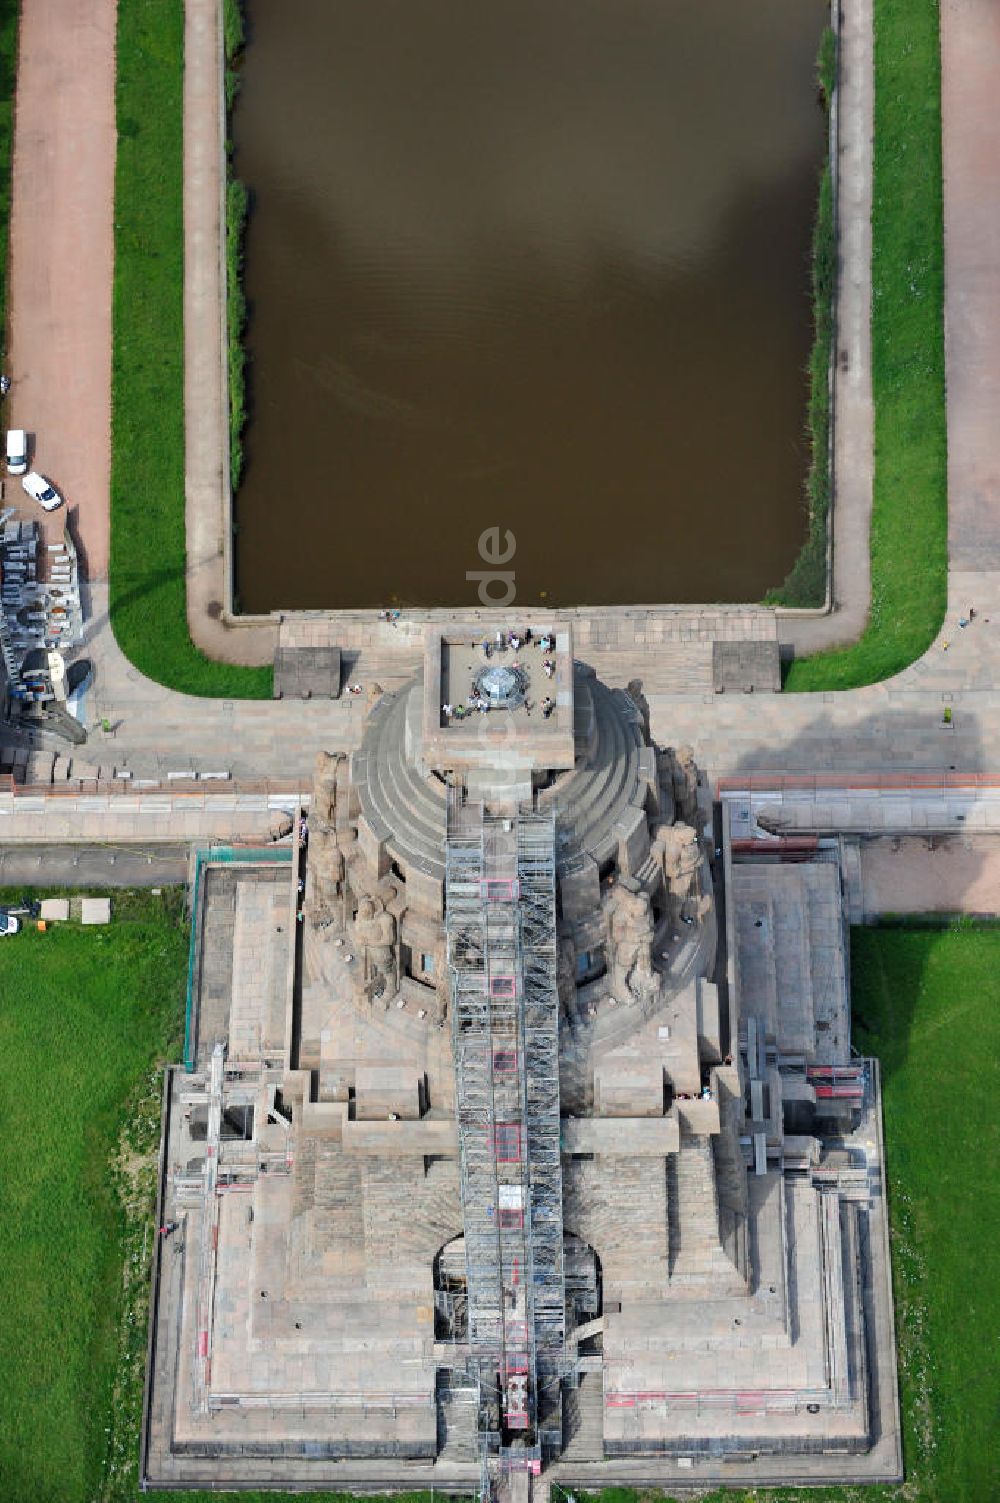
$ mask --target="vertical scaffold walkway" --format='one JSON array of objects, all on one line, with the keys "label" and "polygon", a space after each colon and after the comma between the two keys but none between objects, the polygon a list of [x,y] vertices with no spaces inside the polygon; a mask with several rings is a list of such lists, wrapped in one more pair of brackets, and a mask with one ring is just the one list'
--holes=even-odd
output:
[{"label": "vertical scaffold walkway", "polygon": [[480,1445],[485,1489],[491,1474],[516,1465],[538,1471],[543,1454],[557,1449],[561,1439],[560,1380],[566,1371],[556,965],[554,824],[551,815],[523,814],[506,818],[485,814],[481,804],[462,804],[457,791],[450,802],[446,854],[446,912],[468,1292],[471,1375],[480,1389]]}]

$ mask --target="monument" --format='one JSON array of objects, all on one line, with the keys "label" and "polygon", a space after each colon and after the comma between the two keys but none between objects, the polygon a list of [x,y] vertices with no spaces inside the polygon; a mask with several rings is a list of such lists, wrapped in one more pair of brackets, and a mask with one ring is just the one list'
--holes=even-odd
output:
[{"label": "monument", "polygon": [[570,628],[557,622],[482,636],[474,627],[429,633],[422,676],[370,706],[360,748],[351,756],[319,754],[309,814],[291,870],[273,865],[221,872],[202,900],[188,1072],[172,1073],[164,1137],[161,1221],[179,1228],[158,1250],[142,1467],[149,1485],[524,1490],[540,1474],[572,1486],[894,1478],[900,1471],[877,1066],[851,1054],[846,941],[836,849],[788,862],[733,846],[688,749],[654,744],[640,685],[612,691],[573,658]]}]

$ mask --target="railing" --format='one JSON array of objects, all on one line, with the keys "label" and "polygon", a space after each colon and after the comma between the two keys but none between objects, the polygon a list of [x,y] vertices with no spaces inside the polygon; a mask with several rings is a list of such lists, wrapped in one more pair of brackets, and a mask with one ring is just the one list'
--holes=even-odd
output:
[{"label": "railing", "polygon": [[794,774],[775,772],[759,772],[738,776],[730,775],[718,779],[716,786],[717,798],[751,796],[756,793],[818,793],[839,790],[882,793],[979,791],[986,792],[1000,792],[1000,775],[932,770],[924,772],[897,772],[865,773],[858,772]]},{"label": "railing", "polygon": [[195,986],[195,975],[203,917],[201,909],[202,889],[202,873],[206,865],[273,864],[292,861],[293,848],[287,845],[260,848],[250,847],[240,848],[219,846],[197,852],[192,892],[185,1016],[184,1068],[187,1073],[193,1073],[195,1065],[192,1023]]},{"label": "railing", "polygon": [[253,796],[299,797],[303,803],[309,803],[309,793],[302,788],[302,779],[274,779],[234,780],[227,777],[204,776],[193,778],[151,779],[131,778],[109,779],[69,779],[63,784],[17,782],[11,774],[1,774],[0,779],[0,795],[13,795],[15,802],[20,798],[72,799],[81,796],[103,796],[119,798],[165,795],[180,799]]}]

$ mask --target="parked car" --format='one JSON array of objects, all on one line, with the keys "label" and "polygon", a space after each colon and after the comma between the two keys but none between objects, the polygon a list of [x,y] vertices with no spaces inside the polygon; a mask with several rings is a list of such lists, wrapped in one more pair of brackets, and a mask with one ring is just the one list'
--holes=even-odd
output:
[{"label": "parked car", "polygon": [[13,475],[23,475],[27,468],[28,454],[27,434],[25,430],[16,429],[6,431],[6,460],[8,472]]},{"label": "parked car", "polygon": [[0,937],[5,937],[17,934],[20,930],[21,926],[20,920],[12,914],[4,913],[0,912]]},{"label": "parked car", "polygon": [[62,504],[62,498],[48,480],[37,472],[32,471],[23,476],[22,484],[26,492],[42,506],[44,510],[50,511],[55,509]]}]

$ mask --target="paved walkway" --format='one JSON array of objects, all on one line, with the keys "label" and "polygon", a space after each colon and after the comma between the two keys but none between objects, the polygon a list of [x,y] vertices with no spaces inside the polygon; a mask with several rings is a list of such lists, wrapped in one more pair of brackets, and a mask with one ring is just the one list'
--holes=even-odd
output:
[{"label": "paved walkway", "polygon": [[223,615],[228,596],[230,533],[228,513],[229,443],[224,250],[224,124],[219,95],[222,60],[219,0],[186,0],[184,93],[185,357],[185,509],[187,548],[187,609],[189,630],[195,643],[210,656],[228,662],[256,665],[272,662],[277,642],[277,626],[227,628]]},{"label": "paved walkway", "polygon": [[[657,674],[649,682],[654,732],[663,742],[690,742],[712,775],[748,769],[925,768],[1000,771],[1000,422],[1000,151],[1000,118],[993,105],[1000,92],[1000,8],[985,0],[942,0],[950,516],[950,603],[946,628],[923,659],[889,682],[845,695],[717,696],[702,691],[673,693]],[[360,702],[287,704],[192,700],[152,685],[121,657],[106,623],[106,594],[97,588],[91,649],[101,668],[86,717],[93,723],[105,715],[118,725],[113,757],[141,773],[225,767],[244,775],[299,773],[306,768],[317,745],[346,746],[358,737]],[[366,646],[352,675],[390,685],[386,665],[403,670],[419,661],[420,628],[405,625],[394,641],[388,628],[358,616],[351,629]],[[36,164],[43,184],[32,184],[23,167],[15,177],[15,221],[34,192],[53,203],[45,152]],[[592,634],[580,651],[600,667],[625,669],[621,642],[600,642]],[[34,0],[27,17],[77,11],[71,0]],[[48,306],[68,309],[71,321],[78,304],[63,283],[57,304],[54,287]],[[21,99],[17,161],[25,162],[24,121],[36,118]],[[42,88],[42,75],[27,68],[22,93]],[[654,634],[643,648],[654,664],[660,649]],[[972,604],[978,615],[964,630],[957,620]],[[15,297],[30,300],[30,288],[15,280]],[[97,761],[108,760],[108,749],[84,748]],[[15,315],[21,330],[28,328],[30,308]],[[88,100],[82,101],[86,137],[91,129]],[[942,718],[946,704],[953,710],[950,726]],[[190,0],[191,14],[208,0]]]},{"label": "paved walkway", "polygon": [[[113,251],[113,192],[116,137],[114,99],[115,0],[32,0],[21,8],[12,188],[10,255],[10,373],[14,383],[4,411],[6,425],[26,428],[33,439],[32,461],[64,495],[90,574],[102,577],[107,571],[109,540],[111,318]],[[66,514],[62,509],[44,519],[49,538],[61,538]],[[17,481],[5,481],[8,501],[26,500]]]},{"label": "paved walkway", "polygon": [[837,294],[837,346],[833,390],[833,546],[832,613],[822,616],[778,615],[778,635],[783,642],[792,643],[799,656],[856,640],[867,623],[870,600],[870,530],[873,484],[873,406],[871,372],[871,232],[874,87],[873,0],[849,0],[842,8],[840,28],[840,74],[835,123],[835,176],[840,237]]}]

